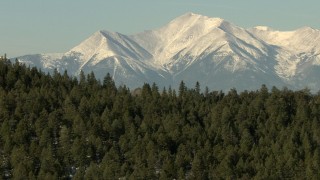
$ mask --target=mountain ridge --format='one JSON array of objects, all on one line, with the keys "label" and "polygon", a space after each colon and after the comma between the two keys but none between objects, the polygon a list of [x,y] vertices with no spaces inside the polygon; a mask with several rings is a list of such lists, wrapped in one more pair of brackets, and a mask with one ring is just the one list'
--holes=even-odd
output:
[{"label": "mountain ridge", "polygon": [[286,86],[298,89],[307,87],[314,91],[320,90],[320,81],[316,77],[320,75],[320,31],[306,26],[293,31],[278,31],[265,26],[259,26],[247,29],[240,27],[220,18],[213,18],[192,13],[188,13],[174,19],[164,26],[157,29],[129,35],[103,30],[98,31],[78,45],[59,56],[52,56],[48,54],[40,55],[30,55],[18,57],[19,61],[31,65],[36,66],[46,71],[51,71],[55,68],[59,71],[67,70],[72,75],[77,76],[81,70],[88,74],[92,70],[100,80],[108,73],[112,74],[117,84],[125,84],[132,88],[138,87],[145,83],[155,82],[160,86],[171,86],[175,88],[183,80],[188,85],[192,86],[198,81],[204,86],[214,89],[227,90],[231,88],[236,88],[240,90],[250,90],[259,88],[263,84],[270,86]]}]

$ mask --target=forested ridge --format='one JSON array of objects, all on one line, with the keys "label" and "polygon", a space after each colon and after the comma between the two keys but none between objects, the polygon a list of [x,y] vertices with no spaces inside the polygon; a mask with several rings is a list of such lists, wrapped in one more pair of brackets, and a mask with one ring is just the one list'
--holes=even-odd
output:
[{"label": "forested ridge", "polygon": [[310,179],[320,179],[320,94],[313,94],[308,90],[293,91],[285,88],[279,89],[275,87],[269,89],[263,84],[259,90],[238,92],[234,88],[228,92],[201,90],[199,82],[192,88],[187,88],[182,81],[179,90],[160,88],[155,84],[146,84],[135,90],[131,90],[124,85],[117,87],[108,73],[102,81],[97,80],[92,72],[86,76],[82,71],[79,78],[68,76],[67,72],[61,74],[56,71],[50,75],[38,69],[15,63],[3,58],[0,63],[0,179],[146,179]]}]

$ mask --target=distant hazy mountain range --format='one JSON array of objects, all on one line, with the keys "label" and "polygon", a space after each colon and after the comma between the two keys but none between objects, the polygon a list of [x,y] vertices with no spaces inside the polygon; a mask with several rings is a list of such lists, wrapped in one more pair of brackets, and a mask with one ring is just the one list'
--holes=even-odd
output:
[{"label": "distant hazy mountain range", "polygon": [[212,90],[226,90],[233,88],[240,90],[250,90],[260,88],[263,83],[269,87],[274,86],[281,88],[285,86],[294,89],[301,89],[307,87],[316,92],[320,89],[320,30],[305,27],[292,31],[285,32],[273,30],[268,27],[260,26],[248,29],[242,28],[219,18],[212,18],[192,13],[188,13],[173,20],[159,29],[147,31],[132,35],[126,35],[114,32],[104,31],[98,31],[80,44],[66,53],[56,54],[45,54],[27,55],[18,57],[19,61],[40,68],[44,71],[51,71],[56,68],[60,72],[67,70],[70,75],[77,76],[82,69],[86,73],[93,71],[97,78],[102,79],[108,72],[112,75],[117,84],[124,84],[132,88],[140,87],[145,82],[151,83],[156,82],[160,87],[169,85],[176,88],[183,79],[188,87],[193,87],[198,80],[202,87],[208,86]]}]

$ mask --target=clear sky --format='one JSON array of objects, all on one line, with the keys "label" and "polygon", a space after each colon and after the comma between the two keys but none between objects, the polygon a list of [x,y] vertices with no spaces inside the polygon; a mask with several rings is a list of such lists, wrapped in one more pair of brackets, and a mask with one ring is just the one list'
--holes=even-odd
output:
[{"label": "clear sky", "polygon": [[0,0],[0,54],[6,53],[11,57],[28,54],[39,53],[65,52],[77,45],[98,30],[104,30],[116,31],[125,34],[130,34],[160,27],[167,23],[173,19],[188,12],[192,12],[212,17],[219,17],[245,28],[253,27],[257,25],[264,25],[279,30],[291,30],[306,26],[320,29],[320,0],[222,0],[110,0]]}]

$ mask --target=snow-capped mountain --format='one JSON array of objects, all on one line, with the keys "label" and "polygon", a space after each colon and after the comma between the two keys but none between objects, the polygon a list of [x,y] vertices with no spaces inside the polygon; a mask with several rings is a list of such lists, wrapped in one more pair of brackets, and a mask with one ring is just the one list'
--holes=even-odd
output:
[{"label": "snow-capped mountain", "polygon": [[86,73],[93,71],[97,78],[101,79],[109,72],[118,84],[125,84],[132,88],[140,87],[144,82],[150,83],[155,82],[160,86],[168,86],[177,87],[182,80],[191,88],[198,80],[203,87],[207,85],[210,89],[225,90],[232,88],[240,90],[259,89],[262,83],[268,86],[286,87],[297,89],[308,87],[314,91],[318,91],[320,87],[320,82],[319,78],[320,72],[320,31],[312,28],[306,27],[294,31],[284,32],[273,30],[269,27],[259,26],[248,29],[242,28],[219,18],[212,18],[192,13],[188,13],[173,20],[159,29],[147,31],[132,35],[126,35],[105,31],[98,31],[79,45],[62,54],[51,54],[29,55],[18,57],[19,61],[38,67],[46,71],[51,71],[56,68],[60,72],[67,70],[69,74],[77,76],[82,69]]}]

